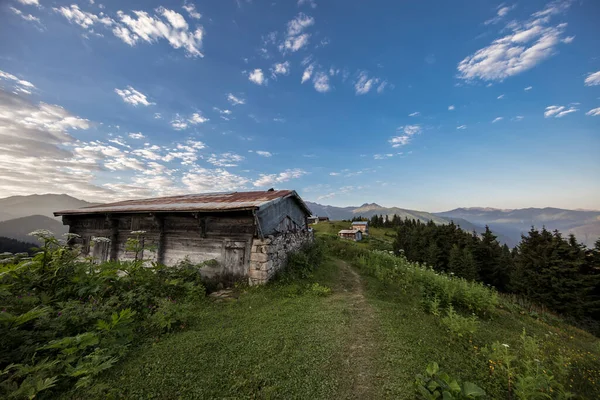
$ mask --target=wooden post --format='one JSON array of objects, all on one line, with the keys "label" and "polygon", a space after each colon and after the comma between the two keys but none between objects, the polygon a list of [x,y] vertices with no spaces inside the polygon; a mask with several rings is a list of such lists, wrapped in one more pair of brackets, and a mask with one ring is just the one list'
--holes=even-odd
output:
[{"label": "wooden post", "polygon": [[110,218],[111,236],[110,241],[111,239],[110,246],[110,261],[117,261],[118,257],[118,248],[119,244],[118,241],[119,237],[118,232],[118,219],[107,215],[107,218]]},{"label": "wooden post", "polygon": [[164,264],[165,245],[164,240],[164,218],[154,214],[154,218],[158,225],[159,234],[158,238],[157,259],[157,264]]}]

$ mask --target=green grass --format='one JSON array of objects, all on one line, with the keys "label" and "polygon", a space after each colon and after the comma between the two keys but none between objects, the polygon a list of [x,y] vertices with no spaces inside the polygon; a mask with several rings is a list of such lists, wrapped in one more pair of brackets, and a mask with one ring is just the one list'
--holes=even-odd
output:
[{"label": "green grass", "polygon": [[[120,389],[121,394],[127,398],[158,398],[163,399],[190,398],[333,398],[339,389],[341,380],[331,372],[340,371],[343,366],[344,331],[351,318],[346,301],[337,296],[319,297],[309,293],[295,295],[304,285],[270,285],[242,293],[238,300],[198,307],[195,322],[186,331],[165,336],[155,343],[143,345],[119,367],[103,378],[103,382]],[[323,284],[330,283],[337,275],[336,264],[328,263],[318,272],[317,279]]]},{"label": "green grass", "polygon": [[[417,291],[384,284],[373,277],[359,275],[344,262],[329,258],[309,279],[243,290],[237,300],[198,306],[193,323],[183,331],[163,336],[158,341],[140,343],[127,359],[101,378],[101,382],[116,389],[119,396],[130,399],[147,398],[165,399],[186,398],[278,398],[293,399],[380,398],[413,399],[415,374],[422,373],[429,362],[436,361],[443,370],[455,378],[474,382],[484,388],[492,399],[507,398],[505,382],[499,376],[491,376],[487,359],[481,349],[497,340],[516,348],[523,328],[530,334],[545,339],[547,352],[565,352],[574,360],[572,389],[585,398],[600,398],[596,382],[600,375],[600,344],[595,337],[558,321],[543,322],[518,309],[500,308],[491,319],[482,319],[479,329],[471,339],[452,338],[440,323],[439,318],[424,312]],[[313,282],[332,288],[331,296],[319,296],[306,289]],[[319,224],[322,234],[339,227],[334,224]],[[377,236],[385,236],[385,232],[377,232]]]},{"label": "green grass", "polygon": [[[369,227],[369,235],[363,236],[363,240],[357,243],[358,246],[364,248],[382,250],[392,250],[392,246],[396,236],[396,231],[392,228],[377,228]],[[331,221],[327,222],[321,222],[317,224],[311,225],[314,230],[316,235],[326,235],[337,236],[338,232],[343,229],[349,229],[351,225],[351,222],[336,221]]]}]

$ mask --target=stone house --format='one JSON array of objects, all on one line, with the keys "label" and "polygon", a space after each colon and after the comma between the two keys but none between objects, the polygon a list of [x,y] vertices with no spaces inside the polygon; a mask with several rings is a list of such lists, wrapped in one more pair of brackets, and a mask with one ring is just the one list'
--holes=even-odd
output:
[{"label": "stone house", "polygon": [[353,221],[352,224],[351,229],[356,230],[360,230],[364,235],[368,235],[369,233],[369,226],[368,221]]},{"label": "stone house", "polygon": [[[214,259],[218,262],[204,267],[201,272],[209,280],[229,282],[236,280],[247,280],[252,284],[265,283],[287,262],[287,255],[313,239],[306,220],[311,212],[297,193],[292,190],[273,190],[265,191],[197,194],[125,201],[55,212],[54,216],[62,216],[63,224],[69,225],[69,232],[80,235],[74,242],[82,246],[82,255],[93,256],[100,261],[111,260],[131,260],[136,255],[126,249],[126,239],[139,235],[143,238],[145,250],[140,258],[172,266],[186,259],[194,264]],[[111,240],[93,241],[93,237],[103,237]]]},{"label": "stone house", "polygon": [[362,239],[362,231],[358,230],[341,230],[338,232],[338,236],[343,239],[346,239],[356,241],[361,241]]}]

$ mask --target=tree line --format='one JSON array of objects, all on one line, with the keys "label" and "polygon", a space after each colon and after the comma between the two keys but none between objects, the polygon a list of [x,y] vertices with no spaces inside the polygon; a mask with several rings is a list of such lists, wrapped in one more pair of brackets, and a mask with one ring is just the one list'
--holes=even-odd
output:
[{"label": "tree line", "polygon": [[540,230],[534,227],[521,237],[520,243],[512,249],[499,243],[496,236],[486,225],[484,233],[466,232],[453,222],[443,225],[437,225],[432,221],[427,222],[411,219],[403,219],[396,215],[391,218],[387,216],[375,215],[369,220],[370,226],[393,228],[397,230],[393,247],[396,254],[404,254],[409,260],[425,263],[438,271],[453,274],[471,280],[476,280],[495,287],[501,292],[518,294],[576,321],[597,326],[600,321],[600,238],[591,249],[578,242],[573,233],[565,237],[558,231],[548,231],[545,227]]}]

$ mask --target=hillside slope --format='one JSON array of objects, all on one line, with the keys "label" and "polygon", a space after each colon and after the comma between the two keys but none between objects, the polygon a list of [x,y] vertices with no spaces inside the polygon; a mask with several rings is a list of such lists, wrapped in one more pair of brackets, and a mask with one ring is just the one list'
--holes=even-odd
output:
[{"label": "hillside slope", "polygon": [[60,210],[78,208],[97,204],[78,199],[65,194],[41,194],[43,195],[13,196],[0,199],[0,221],[35,215],[42,215],[54,219],[53,212]]},{"label": "hillside slope", "polygon": [[34,215],[30,216],[13,219],[0,222],[0,236],[27,242],[37,242],[36,239],[28,235],[31,232],[40,229],[45,229],[54,233],[56,237],[60,237],[63,234],[68,232],[68,226],[64,225],[59,221],[42,215]]}]

